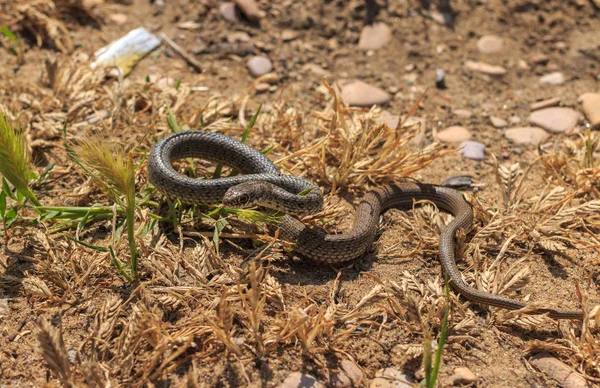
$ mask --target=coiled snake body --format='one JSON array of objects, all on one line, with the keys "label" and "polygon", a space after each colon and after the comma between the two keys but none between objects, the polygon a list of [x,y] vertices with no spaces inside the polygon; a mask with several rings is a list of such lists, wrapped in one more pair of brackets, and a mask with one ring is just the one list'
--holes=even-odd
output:
[{"label": "coiled snake body", "polygon": [[[239,208],[259,205],[280,210],[290,214],[300,215],[318,212],[324,203],[319,188],[302,178],[281,174],[278,168],[266,157],[255,149],[226,136],[205,131],[185,131],[172,134],[158,143],[151,152],[148,162],[148,178],[165,195],[190,204],[222,204]],[[308,228],[299,220],[288,215],[280,221],[280,237],[295,244],[294,249],[304,256],[322,263],[339,263],[352,260],[364,254],[375,239],[381,213],[390,208],[411,206],[413,201],[428,200],[455,217],[441,232],[439,248],[441,266],[452,287],[465,298],[476,303],[514,310],[527,307],[526,303],[510,299],[478,290],[465,283],[455,262],[455,237],[458,230],[471,226],[473,218],[472,208],[460,193],[452,189],[429,184],[413,182],[381,186],[365,195],[356,208],[353,226],[349,233],[331,234]],[[194,157],[225,164],[245,174],[215,179],[195,179],[180,174],[172,167],[172,162],[186,157]],[[583,319],[582,310],[537,309],[529,313],[541,314],[546,313],[551,317],[559,319]]]}]

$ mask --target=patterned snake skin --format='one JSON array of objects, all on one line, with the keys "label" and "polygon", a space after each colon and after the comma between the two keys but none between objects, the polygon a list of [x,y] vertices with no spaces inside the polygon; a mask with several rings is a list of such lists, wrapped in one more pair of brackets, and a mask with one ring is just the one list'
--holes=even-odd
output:
[{"label": "patterned snake skin", "polygon": [[[242,143],[223,135],[202,131],[185,131],[170,135],[157,144],[150,154],[148,165],[149,180],[167,196],[192,204],[224,204],[230,206],[245,207],[257,204],[297,215],[316,213],[322,208],[323,200],[321,192],[314,184],[298,177],[281,174],[276,166],[264,155]],[[455,262],[455,239],[457,230],[471,226],[473,218],[472,208],[460,193],[452,189],[438,186],[413,182],[382,186],[366,194],[356,208],[353,227],[349,233],[331,234],[309,228],[295,218],[285,215],[280,224],[280,237],[295,244],[294,249],[304,256],[322,263],[340,263],[352,260],[364,254],[371,246],[376,236],[381,213],[390,208],[411,206],[414,201],[429,200],[455,217],[441,232],[439,248],[442,268],[452,287],[467,299],[475,303],[514,310],[527,307],[526,303],[510,299],[478,290],[465,283]],[[212,179],[196,179],[181,175],[172,167],[172,162],[187,157],[199,158],[225,164],[240,171],[245,175]],[[579,310],[561,310],[545,308],[527,312],[533,314],[545,314],[558,319],[583,319],[583,312]]]}]

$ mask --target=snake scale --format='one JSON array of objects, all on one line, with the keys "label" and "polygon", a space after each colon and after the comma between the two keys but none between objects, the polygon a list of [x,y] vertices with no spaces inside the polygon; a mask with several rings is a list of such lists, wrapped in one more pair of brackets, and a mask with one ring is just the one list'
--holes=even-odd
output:
[{"label": "snake scale", "polygon": [[[263,154],[241,142],[220,134],[199,130],[177,132],[161,140],[152,150],[148,162],[148,176],[151,183],[167,196],[189,204],[224,204],[231,207],[244,208],[258,205],[283,211],[289,214],[304,215],[318,212],[323,204],[322,192],[313,183],[301,178],[284,174]],[[411,206],[414,201],[427,200],[453,215],[454,219],[441,230],[439,248],[441,266],[451,285],[457,292],[471,302],[513,310],[527,307],[526,303],[477,290],[464,281],[455,261],[455,242],[457,230],[472,226],[473,213],[470,205],[458,191],[449,188],[428,184],[410,182],[381,186],[367,193],[360,201],[355,210],[353,226],[349,233],[331,234],[306,227],[301,221],[289,215],[284,216],[279,225],[281,238],[294,244],[294,249],[303,256],[322,263],[341,263],[358,258],[368,250],[376,237],[381,213],[390,208]],[[227,165],[244,174],[214,179],[197,179],[182,175],[175,170],[172,163],[177,160],[190,157],[203,159]],[[544,309],[530,311],[534,314],[546,314],[557,319],[583,319],[583,312],[579,310]]]}]

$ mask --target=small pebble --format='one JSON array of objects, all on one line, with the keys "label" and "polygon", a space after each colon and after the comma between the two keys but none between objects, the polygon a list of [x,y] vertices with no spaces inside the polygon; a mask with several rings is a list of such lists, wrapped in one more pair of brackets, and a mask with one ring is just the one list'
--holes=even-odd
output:
[{"label": "small pebble", "polygon": [[509,120],[510,123],[513,124],[517,124],[521,122],[522,121],[520,117],[518,116],[511,116]]},{"label": "small pebble", "polygon": [[548,63],[549,61],[549,57],[543,54],[536,54],[531,57],[531,62],[538,65],[544,65]]},{"label": "small pebble", "polygon": [[471,137],[471,133],[466,128],[459,126],[452,126],[440,131],[435,135],[436,139],[442,142],[454,142],[458,143],[469,140]]},{"label": "small pebble", "polygon": [[538,127],[517,127],[508,129],[504,132],[504,136],[515,144],[517,145],[528,144],[532,144],[536,145],[545,141],[550,137],[550,134]]},{"label": "small pebble", "polygon": [[226,20],[231,22],[235,22],[239,21],[239,12],[237,8],[233,2],[225,2],[220,5],[219,10],[220,13],[222,17]]},{"label": "small pebble", "polygon": [[330,73],[322,67],[316,64],[308,64],[304,66],[302,70],[316,75],[321,77],[326,75]]},{"label": "small pebble", "polygon": [[507,73],[506,69],[500,66],[493,65],[482,62],[466,61],[464,65],[467,70],[475,71],[483,73],[490,75],[503,75]]},{"label": "small pebble", "polygon": [[492,111],[497,109],[497,105],[491,102],[486,102],[482,104],[481,103],[481,108],[485,111]]},{"label": "small pebble", "polygon": [[391,99],[391,95],[379,88],[358,80],[357,80],[344,83],[341,90],[341,97],[347,104],[351,106],[370,107],[376,104],[378,105],[386,103]]},{"label": "small pebble", "polygon": [[384,112],[380,117],[378,121],[378,124],[382,124],[384,123],[393,129],[396,128],[399,122],[400,118],[400,116],[396,115],[392,115],[388,112]]},{"label": "small pebble", "polygon": [[263,15],[259,8],[257,4],[254,0],[235,0],[235,2],[241,11],[246,17],[247,19],[255,22],[261,19]]},{"label": "small pebble", "polygon": [[68,358],[70,362],[71,363],[75,363],[77,355],[77,351],[75,350],[69,350],[67,353]]},{"label": "small pebble", "polygon": [[369,386],[371,388],[412,388],[414,385],[414,380],[403,373],[393,368],[386,368],[380,370],[376,372],[375,377],[371,382]]},{"label": "small pebble", "polygon": [[539,81],[544,84],[555,85],[559,85],[564,83],[565,82],[565,78],[562,72],[553,72],[545,75],[541,77]]},{"label": "small pebble", "polygon": [[490,120],[492,124],[495,128],[504,128],[508,126],[508,122],[505,120],[496,116],[490,116]]},{"label": "small pebble", "polygon": [[458,188],[463,187],[467,187],[471,186],[472,182],[472,177],[469,175],[456,175],[458,176],[453,176],[446,179],[442,182],[442,186]]},{"label": "small pebble", "polygon": [[247,62],[247,66],[251,75],[257,77],[270,72],[273,68],[271,60],[266,57],[262,56],[252,56]]},{"label": "small pebble", "polygon": [[228,43],[248,42],[249,42],[251,38],[250,37],[246,32],[233,32],[227,36],[227,39]]},{"label": "small pebble", "polygon": [[120,13],[114,13],[109,16],[110,21],[118,25],[123,25],[126,23],[127,23],[128,18],[126,14]]},{"label": "small pebble", "polygon": [[268,83],[262,82],[260,82],[256,84],[254,88],[259,93],[263,93],[269,90],[270,86]]},{"label": "small pebble", "polygon": [[540,127],[554,133],[560,133],[565,132],[574,128],[578,121],[579,113],[570,108],[552,107],[532,112],[529,117],[529,122],[531,125]]},{"label": "small pebble", "polygon": [[343,360],[340,365],[340,370],[337,372],[333,372],[330,377],[330,385],[335,387],[342,388],[360,386],[362,381],[364,377],[364,374],[360,368],[354,363],[348,360]]},{"label": "small pebble", "polygon": [[558,359],[547,353],[539,353],[529,359],[530,364],[534,366],[538,370],[557,382],[560,387],[567,388],[580,388],[589,387],[585,378],[584,378],[575,372],[568,366]]},{"label": "small pebble", "polygon": [[406,80],[407,84],[409,85],[413,85],[415,84],[418,77],[418,74],[416,73],[410,73],[402,76],[403,79]]},{"label": "small pebble", "polygon": [[557,97],[553,98],[537,102],[530,104],[530,108],[532,112],[533,111],[549,107],[551,107],[559,105],[561,100],[560,97]]},{"label": "small pebble", "polygon": [[8,301],[8,299],[0,299],[0,317],[8,316],[9,315],[11,311]]},{"label": "small pebble", "polygon": [[442,69],[437,69],[436,72],[436,88],[441,89],[446,89],[445,78],[445,71]]},{"label": "small pebble", "polygon": [[294,372],[287,377],[282,384],[277,387],[280,388],[324,388],[324,386],[320,383],[311,375],[305,374],[298,372]]},{"label": "small pebble", "polygon": [[381,22],[377,22],[370,25],[363,26],[360,36],[358,44],[358,48],[362,50],[376,50],[381,48],[387,44],[391,39],[392,35],[391,30],[385,23]]},{"label": "small pebble", "polygon": [[451,384],[454,385],[470,384],[475,382],[480,378],[471,371],[467,368],[463,367],[458,368],[454,369],[454,374],[450,378]]},{"label": "small pebble", "polygon": [[503,50],[503,39],[497,36],[493,35],[485,35],[480,38],[477,42],[477,47],[480,53],[484,54],[488,54],[497,53]]},{"label": "small pebble", "polygon": [[600,93],[586,93],[579,97],[582,104],[583,111],[590,122],[592,129],[600,130]]},{"label": "small pebble", "polygon": [[517,64],[518,68],[524,70],[528,70],[530,67],[528,63],[524,60],[523,59],[519,59]]},{"label": "small pebble", "polygon": [[285,42],[291,41],[297,38],[298,37],[298,33],[296,31],[287,29],[281,33],[281,39]]},{"label": "small pebble", "polygon": [[470,118],[474,115],[473,114],[471,111],[464,109],[457,109],[453,111],[453,114],[459,117]]},{"label": "small pebble", "polygon": [[485,145],[479,142],[475,141],[463,141],[460,145],[461,149],[460,152],[465,158],[473,160],[485,160]]}]

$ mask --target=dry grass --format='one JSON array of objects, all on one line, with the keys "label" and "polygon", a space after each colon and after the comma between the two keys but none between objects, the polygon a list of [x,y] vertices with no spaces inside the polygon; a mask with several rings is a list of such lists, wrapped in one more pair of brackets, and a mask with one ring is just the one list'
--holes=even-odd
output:
[{"label": "dry grass", "polygon": [[[180,227],[172,232],[159,226],[137,236],[141,258],[139,283],[125,284],[112,267],[109,253],[91,251],[68,240],[70,232],[51,236],[41,232],[28,236],[34,247],[31,269],[24,274],[21,293],[43,317],[51,311],[63,311],[61,324],[52,325],[41,317],[37,337],[32,339],[55,379],[65,386],[140,386],[165,384],[244,385],[272,379],[278,369],[304,368],[326,382],[334,360],[355,357],[356,344],[395,343],[390,348],[402,354],[401,362],[410,363],[421,358],[425,333],[439,334],[447,300],[440,277],[424,278],[405,271],[391,280],[366,273],[364,291],[356,300],[345,297],[344,268],[335,268],[339,275],[322,286],[286,285],[285,244],[274,240],[254,225],[233,218],[224,232],[240,236],[256,236],[266,244],[255,246],[238,238],[220,242],[228,248],[217,251],[213,241],[196,233],[199,221],[184,213]],[[547,252],[570,252],[599,246],[596,234],[599,228],[598,163],[590,159],[591,136],[578,141],[567,140],[554,149],[542,150],[538,161],[527,167],[496,165],[501,198],[470,196],[478,220],[464,251],[466,280],[483,290],[511,296],[532,276],[526,264]],[[448,152],[435,143],[421,150],[410,143],[420,129],[403,125],[398,130],[381,123],[381,111],[352,109],[342,105],[332,88],[324,110],[304,114],[287,101],[276,102],[270,112],[261,114],[248,142],[259,150],[275,146],[269,155],[282,169],[318,182],[328,194],[330,205],[322,215],[331,218],[341,215],[344,207],[334,206],[336,194],[346,191],[360,193],[373,185],[408,177]],[[124,148],[131,149],[140,142],[146,151],[151,145],[144,133],[121,130],[134,123],[151,127],[151,136],[161,137],[169,131],[164,119],[168,108],[185,124],[204,123],[207,130],[221,130],[236,138],[256,105],[242,98],[199,103],[184,83],[178,91],[148,83],[108,80],[77,63],[49,61],[43,82],[23,92],[31,97],[30,108],[21,116],[32,138],[58,142],[63,120],[84,127],[93,120],[114,131]],[[551,320],[490,310],[484,326],[476,309],[452,293],[453,307],[450,321],[447,356],[459,359],[478,338],[481,329],[491,324],[543,333],[556,327],[552,338],[527,342],[529,351],[542,349],[558,355],[589,379],[599,379],[600,315],[596,309],[594,322],[581,325],[565,322],[553,327]],[[378,250],[390,258],[435,255],[440,228],[449,219],[428,205],[400,217],[395,227],[411,237],[404,243]],[[94,139],[80,148],[107,192],[125,194],[135,176],[130,170],[132,159],[98,150]],[[92,195],[94,201],[106,203],[106,196],[87,188],[87,176],[80,172],[68,190]],[[584,309],[591,311],[586,283],[577,286],[565,281],[566,286],[579,291]],[[95,243],[109,239],[96,231],[97,224],[81,236]],[[369,374],[383,365],[381,360],[360,360]],[[137,223],[148,222],[149,208],[137,211]],[[553,178],[545,187],[534,184],[550,172]],[[136,181],[138,193],[147,185],[142,173]],[[222,118],[227,113],[236,112],[240,123]],[[579,263],[591,273],[597,263]],[[111,231],[113,220],[107,220],[102,227]],[[199,373],[199,368],[208,366],[212,373]],[[3,275],[3,286],[12,280]],[[132,153],[138,162],[142,153]]]}]

